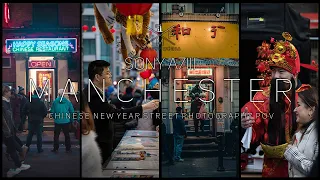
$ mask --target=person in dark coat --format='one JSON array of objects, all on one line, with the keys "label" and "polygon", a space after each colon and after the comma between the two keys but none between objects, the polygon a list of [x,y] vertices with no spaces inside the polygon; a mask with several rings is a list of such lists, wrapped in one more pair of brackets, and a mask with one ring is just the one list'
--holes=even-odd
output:
[{"label": "person in dark coat", "polygon": [[[9,158],[10,156],[15,165],[15,168],[10,169],[7,173],[7,177],[12,177],[18,174],[23,170],[26,170],[30,168],[30,165],[24,164],[23,163],[27,150],[27,148],[16,135],[17,130],[15,126],[13,121],[12,110],[10,102],[11,93],[12,93],[8,85],[3,85],[2,88],[2,121],[2,133],[3,141],[7,148],[7,153]],[[19,156],[18,154],[17,152],[19,152]]]},{"label": "person in dark coat", "polygon": [[26,131],[24,128],[24,125],[26,121],[26,117],[24,113],[23,115],[23,111],[24,107],[28,101],[27,97],[25,93],[25,89],[21,86],[18,86],[18,95],[20,95],[22,99],[21,100],[20,112],[21,118],[21,122],[19,127],[18,128],[19,131],[27,132]]},{"label": "person in dark coat", "polygon": [[164,122],[162,121],[161,120],[160,132],[161,130],[160,134],[161,138],[160,141],[163,146],[163,148],[161,148],[164,154],[164,158],[165,156],[167,160],[168,160],[166,164],[167,165],[172,165],[176,164],[174,162],[174,157],[169,145],[170,143],[170,141],[167,135],[166,130],[166,126]]},{"label": "person in dark coat", "polygon": [[[193,115],[194,124],[195,132],[196,136],[199,137],[198,132],[199,121],[199,117],[197,117],[197,113],[199,113],[199,111],[203,103],[200,99],[200,94],[196,93],[195,94],[195,99],[192,101],[191,106],[191,112]],[[204,121],[201,121],[201,123],[204,123]]]},{"label": "person in dark coat", "polygon": [[[89,78],[94,84],[89,83],[90,90],[87,86],[83,91],[88,99],[88,103],[94,117],[94,121],[96,129],[97,136],[96,140],[101,150],[103,160],[102,165],[106,161],[111,154],[113,150],[113,126],[109,125],[111,121],[123,121],[131,119],[130,115],[133,115],[133,118],[141,118],[144,110],[152,109],[153,110],[159,107],[159,101],[155,100],[141,106],[134,106],[136,107],[118,109],[108,103],[107,99],[103,99],[103,92],[108,86],[112,85],[112,76],[111,72],[109,68],[110,64],[106,61],[102,60],[95,60],[89,64],[88,71]],[[103,81],[105,81],[105,85],[103,88]]]},{"label": "person in dark coat", "polygon": [[181,157],[182,150],[184,141],[184,138],[188,137],[187,136],[187,135],[185,127],[185,123],[181,113],[182,109],[181,107],[177,107],[176,110],[176,114],[173,116],[172,121],[173,125],[174,141],[174,160],[177,161],[182,162],[184,161]]},{"label": "person in dark coat", "polygon": [[[42,137],[43,121],[47,114],[47,109],[44,103],[39,98],[35,90],[31,99],[31,102],[27,102],[23,110],[23,114],[24,114],[29,117],[28,118],[28,124],[29,128],[26,145],[29,148],[31,144],[33,135],[35,132],[37,135],[37,147],[38,153],[42,153],[43,152],[42,145]],[[40,91],[38,87],[38,92]]]},{"label": "person in dark coat", "polygon": [[15,127],[19,128],[21,121],[21,108],[22,96],[21,96],[16,93],[16,89],[14,88],[11,89],[12,95],[10,99],[11,106],[13,115],[13,119],[15,124]]}]

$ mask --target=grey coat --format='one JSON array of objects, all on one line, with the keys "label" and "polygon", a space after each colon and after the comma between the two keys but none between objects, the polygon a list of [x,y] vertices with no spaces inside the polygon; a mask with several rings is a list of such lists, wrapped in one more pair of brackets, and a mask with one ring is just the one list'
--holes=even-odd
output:
[{"label": "grey coat", "polygon": [[313,165],[318,155],[318,149],[319,151],[318,142],[318,134],[316,128],[315,122],[313,122],[307,129],[304,134],[301,140],[301,137],[303,132],[300,131],[295,134],[297,141],[298,142],[295,142],[293,146],[287,149],[284,154],[285,158],[288,160],[289,164],[288,163],[289,173],[289,177],[307,177],[310,172]]}]

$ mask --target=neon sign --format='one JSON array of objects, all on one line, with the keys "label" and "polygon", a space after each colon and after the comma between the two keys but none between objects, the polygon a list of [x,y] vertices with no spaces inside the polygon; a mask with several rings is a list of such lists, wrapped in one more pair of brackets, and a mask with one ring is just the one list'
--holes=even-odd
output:
[{"label": "neon sign", "polygon": [[28,67],[31,68],[53,68],[57,67],[55,65],[55,61],[53,60],[41,60],[37,61],[33,60],[29,60]]},{"label": "neon sign", "polygon": [[10,17],[9,7],[9,3],[4,3],[4,15],[5,23],[9,23]]},{"label": "neon sign", "polygon": [[7,54],[14,53],[23,53],[30,52],[34,53],[41,52],[64,52],[68,53],[69,52],[76,53],[77,51],[77,39],[75,38],[46,38],[42,39],[6,39],[6,52]]},{"label": "neon sign", "polygon": [[211,76],[212,74],[212,69],[208,68],[202,68],[204,69],[199,68],[197,69],[188,69],[187,74],[189,76]]}]

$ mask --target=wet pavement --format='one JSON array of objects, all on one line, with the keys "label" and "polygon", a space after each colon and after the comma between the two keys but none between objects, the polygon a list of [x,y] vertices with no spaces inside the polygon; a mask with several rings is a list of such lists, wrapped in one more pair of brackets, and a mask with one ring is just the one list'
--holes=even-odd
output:
[{"label": "wet pavement", "polygon": [[224,158],[223,164],[225,169],[225,171],[219,172],[217,171],[218,165],[218,158],[216,157],[213,157],[209,158],[184,158],[184,162],[176,162],[175,165],[165,165],[165,162],[162,163],[161,175],[163,175],[160,177],[167,178],[172,178],[193,177],[236,177],[237,173],[236,172],[236,160],[232,158],[227,158],[229,157]]},{"label": "wet pavement", "polygon": [[[75,138],[74,133],[70,133],[72,148],[71,146],[72,152],[70,153],[66,153],[64,143],[64,136],[62,132],[59,137],[59,150],[57,154],[50,151],[53,149],[53,131],[45,131],[43,134],[43,150],[45,151],[39,154],[37,151],[36,142],[37,140],[36,135],[34,135],[30,149],[26,156],[25,163],[31,165],[31,168],[18,174],[14,177],[80,177],[80,172],[81,156],[80,151],[79,140]],[[14,168],[14,164],[13,161],[9,161],[4,154],[6,147],[3,143],[2,148],[2,177],[6,177],[6,173],[10,168]],[[27,131],[18,135],[21,141],[25,144],[26,143]]]}]

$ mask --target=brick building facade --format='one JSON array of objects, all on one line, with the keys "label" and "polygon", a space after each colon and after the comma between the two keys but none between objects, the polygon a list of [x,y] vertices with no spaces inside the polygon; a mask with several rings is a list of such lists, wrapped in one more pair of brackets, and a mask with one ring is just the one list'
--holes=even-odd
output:
[{"label": "brick building facade", "polygon": [[[3,83],[15,88],[19,86],[25,87],[27,93],[33,90],[30,87],[29,78],[35,78],[35,82],[41,82],[37,86],[41,85],[43,79],[40,80],[37,78],[45,76],[45,71],[50,72],[51,82],[53,86],[51,91],[52,93],[52,98],[56,97],[58,89],[64,88],[69,77],[77,91],[80,83],[80,48],[81,18],[80,3],[2,3],[2,8],[5,13],[2,19],[2,25],[3,31],[2,42],[3,46],[2,51],[2,56],[3,60],[2,67]],[[76,46],[73,51],[62,51],[58,52],[52,49],[41,51],[15,52],[8,52],[8,48],[6,44],[6,39],[16,40],[21,42],[25,40],[32,40],[36,42],[46,38],[45,42],[54,42],[71,39],[75,42]],[[35,68],[30,66],[31,61],[43,62],[43,60],[53,62],[54,66],[50,67],[39,67]]]}]

